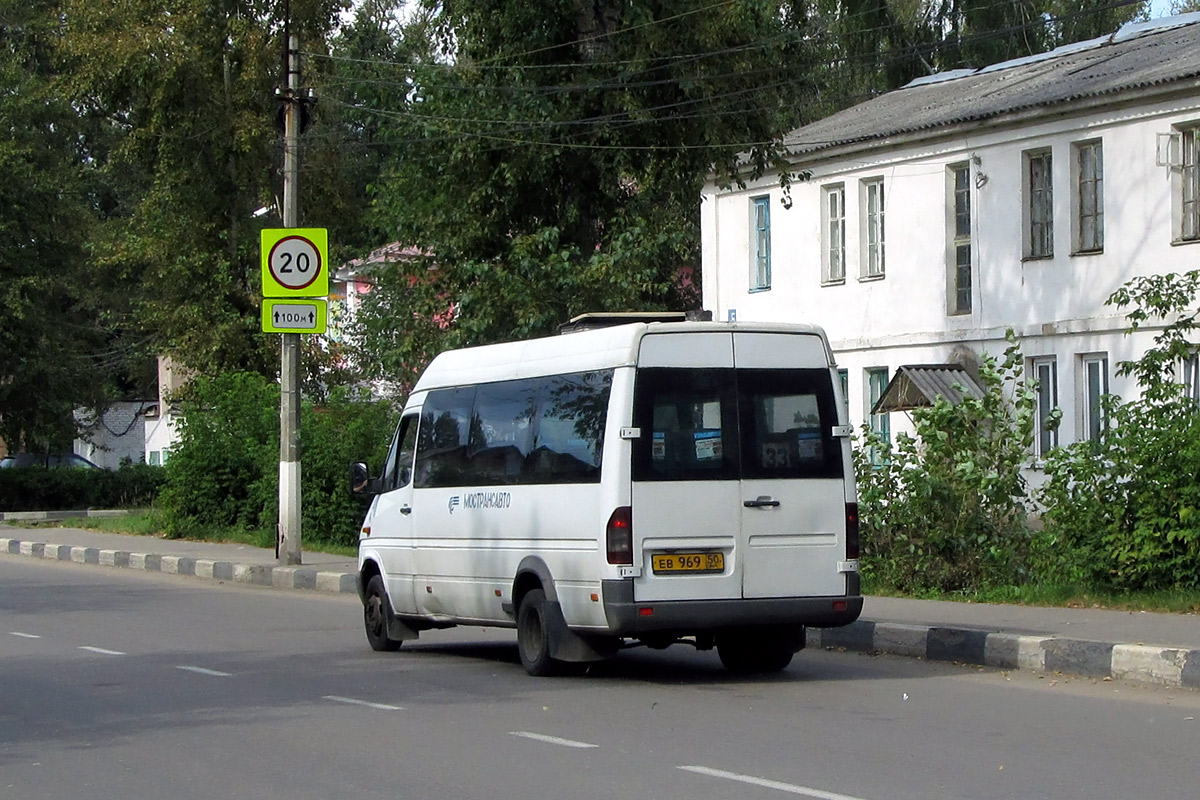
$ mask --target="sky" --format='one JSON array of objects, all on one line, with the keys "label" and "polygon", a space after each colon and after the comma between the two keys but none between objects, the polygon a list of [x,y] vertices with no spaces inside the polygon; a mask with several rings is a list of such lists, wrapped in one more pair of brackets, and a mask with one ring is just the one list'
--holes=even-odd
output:
[{"label": "sky", "polygon": [[1150,4],[1150,16],[1152,19],[1171,14],[1171,0],[1153,0]]}]

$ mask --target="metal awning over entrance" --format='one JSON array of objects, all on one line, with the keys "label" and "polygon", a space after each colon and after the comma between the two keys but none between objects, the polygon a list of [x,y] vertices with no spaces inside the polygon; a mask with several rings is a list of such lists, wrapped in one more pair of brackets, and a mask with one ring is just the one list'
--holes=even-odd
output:
[{"label": "metal awning over entrance", "polygon": [[963,366],[956,364],[934,364],[930,365],[907,365],[899,367],[879,399],[871,409],[871,414],[887,413],[893,411],[907,411],[916,408],[931,406],[937,397],[943,397],[952,404],[956,404],[966,397],[983,398],[985,393],[978,382]]}]

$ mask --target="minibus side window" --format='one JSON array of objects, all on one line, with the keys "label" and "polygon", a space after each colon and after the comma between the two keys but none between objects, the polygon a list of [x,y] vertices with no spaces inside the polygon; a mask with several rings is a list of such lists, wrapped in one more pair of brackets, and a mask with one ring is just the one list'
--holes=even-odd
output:
[{"label": "minibus side window", "polygon": [[595,371],[542,379],[539,383],[539,397],[533,451],[526,463],[526,482],[537,484],[599,482],[601,475],[601,461],[612,379],[612,371]]},{"label": "minibus side window", "polygon": [[463,485],[467,474],[466,457],[475,391],[474,387],[431,391],[422,408],[417,449],[415,484],[417,488]]},{"label": "minibus side window", "polygon": [[469,442],[467,453],[467,484],[514,484],[520,482],[526,458],[532,449],[533,432],[532,423],[536,409],[537,387],[533,381],[519,380],[480,385],[476,392],[470,427]]},{"label": "minibus side window", "polygon": [[592,483],[600,481],[601,457],[612,379],[612,370],[493,382],[471,387],[430,391],[422,407],[417,449],[415,486],[419,488],[493,485]]},{"label": "minibus side window", "polygon": [[419,418],[415,413],[404,416],[399,426],[397,439],[390,453],[386,471],[383,477],[383,491],[407,486],[412,479],[413,469],[413,462]]}]

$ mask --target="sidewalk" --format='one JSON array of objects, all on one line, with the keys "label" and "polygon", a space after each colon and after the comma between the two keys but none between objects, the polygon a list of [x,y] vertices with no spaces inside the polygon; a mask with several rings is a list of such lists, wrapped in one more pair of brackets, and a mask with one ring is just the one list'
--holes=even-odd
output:
[{"label": "sidewalk", "polygon": [[[884,653],[935,660],[1099,678],[1123,679],[1170,686],[1200,688],[1200,615],[994,605],[868,597],[860,621],[841,629],[809,629],[809,646]],[[136,569],[281,588],[355,594],[356,558],[305,552],[302,567],[279,566],[273,550],[240,545],[205,543],[103,533],[69,528],[17,529],[0,522],[0,554]]]}]

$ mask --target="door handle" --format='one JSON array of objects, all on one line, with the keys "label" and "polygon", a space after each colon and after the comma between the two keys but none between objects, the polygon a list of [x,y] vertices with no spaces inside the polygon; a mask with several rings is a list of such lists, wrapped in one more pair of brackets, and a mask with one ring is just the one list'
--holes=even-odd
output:
[{"label": "door handle", "polygon": [[408,504],[403,505],[399,508],[399,512],[403,515],[408,515],[412,513],[412,508]]},{"label": "door handle", "polygon": [[769,496],[760,496],[753,500],[744,500],[744,507],[751,508],[774,507],[780,506],[780,501],[774,499]]}]

